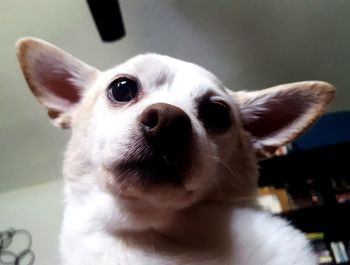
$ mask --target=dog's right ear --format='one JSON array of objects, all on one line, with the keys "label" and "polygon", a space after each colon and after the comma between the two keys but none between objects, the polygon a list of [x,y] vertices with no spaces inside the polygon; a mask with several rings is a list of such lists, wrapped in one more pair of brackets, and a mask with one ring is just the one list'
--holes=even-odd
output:
[{"label": "dog's right ear", "polygon": [[54,125],[64,128],[69,128],[71,125],[71,117],[84,92],[96,79],[99,73],[98,70],[82,62],[76,58],[51,44],[42,40],[34,38],[21,38],[16,43],[18,59],[27,82],[32,92],[41,104],[47,108],[49,117]]}]

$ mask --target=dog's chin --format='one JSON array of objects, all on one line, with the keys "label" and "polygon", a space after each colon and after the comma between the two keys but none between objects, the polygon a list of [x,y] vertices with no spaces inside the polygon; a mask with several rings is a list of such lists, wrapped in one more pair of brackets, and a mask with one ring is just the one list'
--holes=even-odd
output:
[{"label": "dog's chin", "polygon": [[122,200],[129,204],[141,201],[147,202],[161,207],[182,208],[186,207],[195,201],[196,193],[196,189],[192,184],[192,169],[188,167],[159,158],[160,159],[143,159],[135,160],[131,159],[118,161],[112,168],[106,170],[108,174],[106,185],[109,190],[116,196],[118,200]]}]

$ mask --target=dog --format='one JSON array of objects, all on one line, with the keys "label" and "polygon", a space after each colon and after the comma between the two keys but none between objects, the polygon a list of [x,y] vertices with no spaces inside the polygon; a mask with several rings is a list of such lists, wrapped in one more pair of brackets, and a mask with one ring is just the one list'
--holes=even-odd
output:
[{"label": "dog", "polygon": [[151,53],[139,55],[109,70],[101,72],[51,44],[37,38],[22,38],[16,43],[18,58],[26,80],[34,96],[47,109],[50,120],[56,126],[73,130],[65,155],[63,168],[65,208],[60,241],[61,262],[65,265],[177,265],[181,264],[194,265],[202,264],[231,265],[309,265],[318,263],[305,236],[283,219],[259,209],[256,202],[258,170],[258,161],[273,156],[278,148],[296,139],[320,117],[334,96],[335,90],[331,84],[319,81],[308,81],[285,84],[257,91],[233,91],[226,88],[214,74],[194,64],[166,56]]}]

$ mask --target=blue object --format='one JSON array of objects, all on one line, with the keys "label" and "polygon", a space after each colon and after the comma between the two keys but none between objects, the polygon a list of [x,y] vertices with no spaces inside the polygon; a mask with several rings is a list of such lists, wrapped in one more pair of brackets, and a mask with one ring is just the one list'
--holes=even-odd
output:
[{"label": "blue object", "polygon": [[350,142],[350,111],[344,111],[342,112],[336,112],[327,114],[323,116],[302,136],[296,141],[292,145],[293,151],[300,151],[342,143],[345,142]]}]

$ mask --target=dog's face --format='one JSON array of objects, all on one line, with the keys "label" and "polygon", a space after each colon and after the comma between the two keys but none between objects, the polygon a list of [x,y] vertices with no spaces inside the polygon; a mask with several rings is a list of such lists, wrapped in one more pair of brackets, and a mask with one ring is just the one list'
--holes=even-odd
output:
[{"label": "dog's face", "polygon": [[284,85],[257,92],[234,92],[227,90],[215,76],[199,66],[165,56],[153,54],[140,55],[108,71],[100,72],[46,42],[35,39],[23,39],[18,44],[19,58],[28,83],[33,93],[46,108],[53,123],[64,128],[72,128],[72,136],[66,155],[64,172],[68,183],[87,183],[101,191],[112,195],[120,201],[137,202],[143,201],[158,207],[182,208],[202,200],[221,200],[226,201],[252,198],[256,185],[257,170],[256,159],[271,156],[277,148],[293,140],[314,122],[323,112],[333,96],[334,90],[329,84],[321,82],[303,82]]},{"label": "dog's face", "polygon": [[[148,199],[159,204],[184,205],[197,197],[197,192],[207,186],[216,184],[210,178],[217,163],[216,159],[226,160],[231,151],[223,146],[236,138],[231,136],[237,133],[234,128],[237,119],[234,114],[235,103],[225,92],[223,87],[214,76],[198,66],[161,55],[148,54],[136,57],[119,66],[101,74],[91,90],[86,96],[73,121],[73,129],[78,142],[82,141],[82,133],[88,137],[83,142],[91,143],[88,160],[99,172],[93,175],[101,176],[101,181],[116,194],[126,197]],[[80,122],[89,119],[88,123]]]}]

